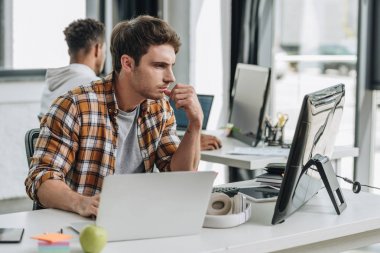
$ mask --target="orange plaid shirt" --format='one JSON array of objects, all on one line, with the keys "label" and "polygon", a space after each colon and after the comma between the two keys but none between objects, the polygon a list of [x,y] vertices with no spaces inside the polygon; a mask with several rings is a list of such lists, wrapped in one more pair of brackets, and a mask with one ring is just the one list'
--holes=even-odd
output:
[{"label": "orange plaid shirt", "polygon": [[[117,144],[118,128],[116,120],[118,108],[115,100],[112,75],[108,75],[105,79],[93,82],[90,86],[80,86],[57,98],[46,115],[42,118],[40,134],[37,141],[29,173],[25,181],[26,191],[31,198],[38,201],[36,193],[39,187],[44,181],[52,179],[64,181],[72,190],[87,196],[92,196],[101,191],[104,177],[114,173]],[[160,171],[170,171],[170,165],[171,159],[178,146],[180,141],[176,133],[176,124],[174,114],[167,98],[159,100],[145,100],[140,106],[140,111],[137,121],[138,140],[146,172],[153,172],[154,163]]]}]

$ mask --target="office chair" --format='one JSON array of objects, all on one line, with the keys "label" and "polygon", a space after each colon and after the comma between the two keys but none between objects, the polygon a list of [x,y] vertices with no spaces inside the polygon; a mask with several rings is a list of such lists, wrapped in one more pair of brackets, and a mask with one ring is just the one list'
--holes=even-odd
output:
[{"label": "office chair", "polygon": [[[33,155],[36,142],[40,132],[40,130],[39,128],[35,128],[27,131],[25,135],[25,143],[26,153],[29,169],[30,169],[31,160]],[[43,207],[39,205],[36,201],[33,201],[33,210],[45,209]]]},{"label": "office chair", "polygon": [[39,135],[40,130],[39,128],[36,128],[28,130],[25,136],[25,140],[26,154],[29,167],[30,166],[32,157],[34,152],[34,148],[36,143],[36,141]]}]

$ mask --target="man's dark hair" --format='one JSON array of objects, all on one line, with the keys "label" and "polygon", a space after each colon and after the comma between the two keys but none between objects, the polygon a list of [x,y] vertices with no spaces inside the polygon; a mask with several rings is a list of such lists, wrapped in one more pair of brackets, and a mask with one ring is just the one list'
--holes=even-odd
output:
[{"label": "man's dark hair", "polygon": [[65,39],[69,48],[70,55],[76,55],[80,50],[84,49],[84,53],[86,54],[90,51],[91,46],[97,43],[103,43],[105,39],[105,30],[104,25],[100,22],[93,19],[87,18],[89,19],[79,19],[69,24],[69,26],[65,28],[63,32],[65,36]]},{"label": "man's dark hair", "polygon": [[113,68],[118,74],[121,69],[121,65],[120,60],[121,56],[125,54],[131,56],[134,60],[137,67],[140,61],[141,57],[147,53],[150,46],[168,44],[174,47],[175,53],[177,53],[181,45],[180,39],[176,32],[170,26],[168,23],[160,19],[147,15],[143,15],[130,20],[118,23],[113,29],[111,37],[111,49]]}]

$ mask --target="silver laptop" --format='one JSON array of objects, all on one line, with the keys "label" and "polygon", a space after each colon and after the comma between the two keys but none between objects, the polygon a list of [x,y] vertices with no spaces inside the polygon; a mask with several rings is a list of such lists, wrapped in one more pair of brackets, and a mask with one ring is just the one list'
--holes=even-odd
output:
[{"label": "silver laptop", "polygon": [[[197,234],[201,231],[212,189],[214,180],[216,176],[216,172],[177,172],[138,174],[112,175],[105,178],[103,184],[97,218],[95,222],[97,226],[101,226],[107,230],[108,237],[108,241],[116,241],[175,236]],[[75,223],[71,226],[76,230],[80,230],[84,224]]]}]

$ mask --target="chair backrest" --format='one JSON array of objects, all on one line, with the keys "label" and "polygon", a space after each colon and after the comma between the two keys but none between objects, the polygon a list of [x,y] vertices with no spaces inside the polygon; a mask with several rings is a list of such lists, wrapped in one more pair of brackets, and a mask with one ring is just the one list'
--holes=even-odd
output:
[{"label": "chair backrest", "polygon": [[39,135],[40,130],[39,128],[36,128],[28,130],[25,136],[25,140],[26,154],[28,162],[29,167],[30,165],[32,156],[33,156],[35,144],[36,144],[36,141]]},{"label": "chair backrest", "polygon": [[[26,154],[29,167],[30,169],[31,159],[33,156],[34,151],[37,138],[38,138],[40,131],[39,127],[34,129],[31,129],[26,132],[25,138],[25,142]],[[36,201],[33,201],[33,210],[45,209],[43,207],[39,205]]]}]

